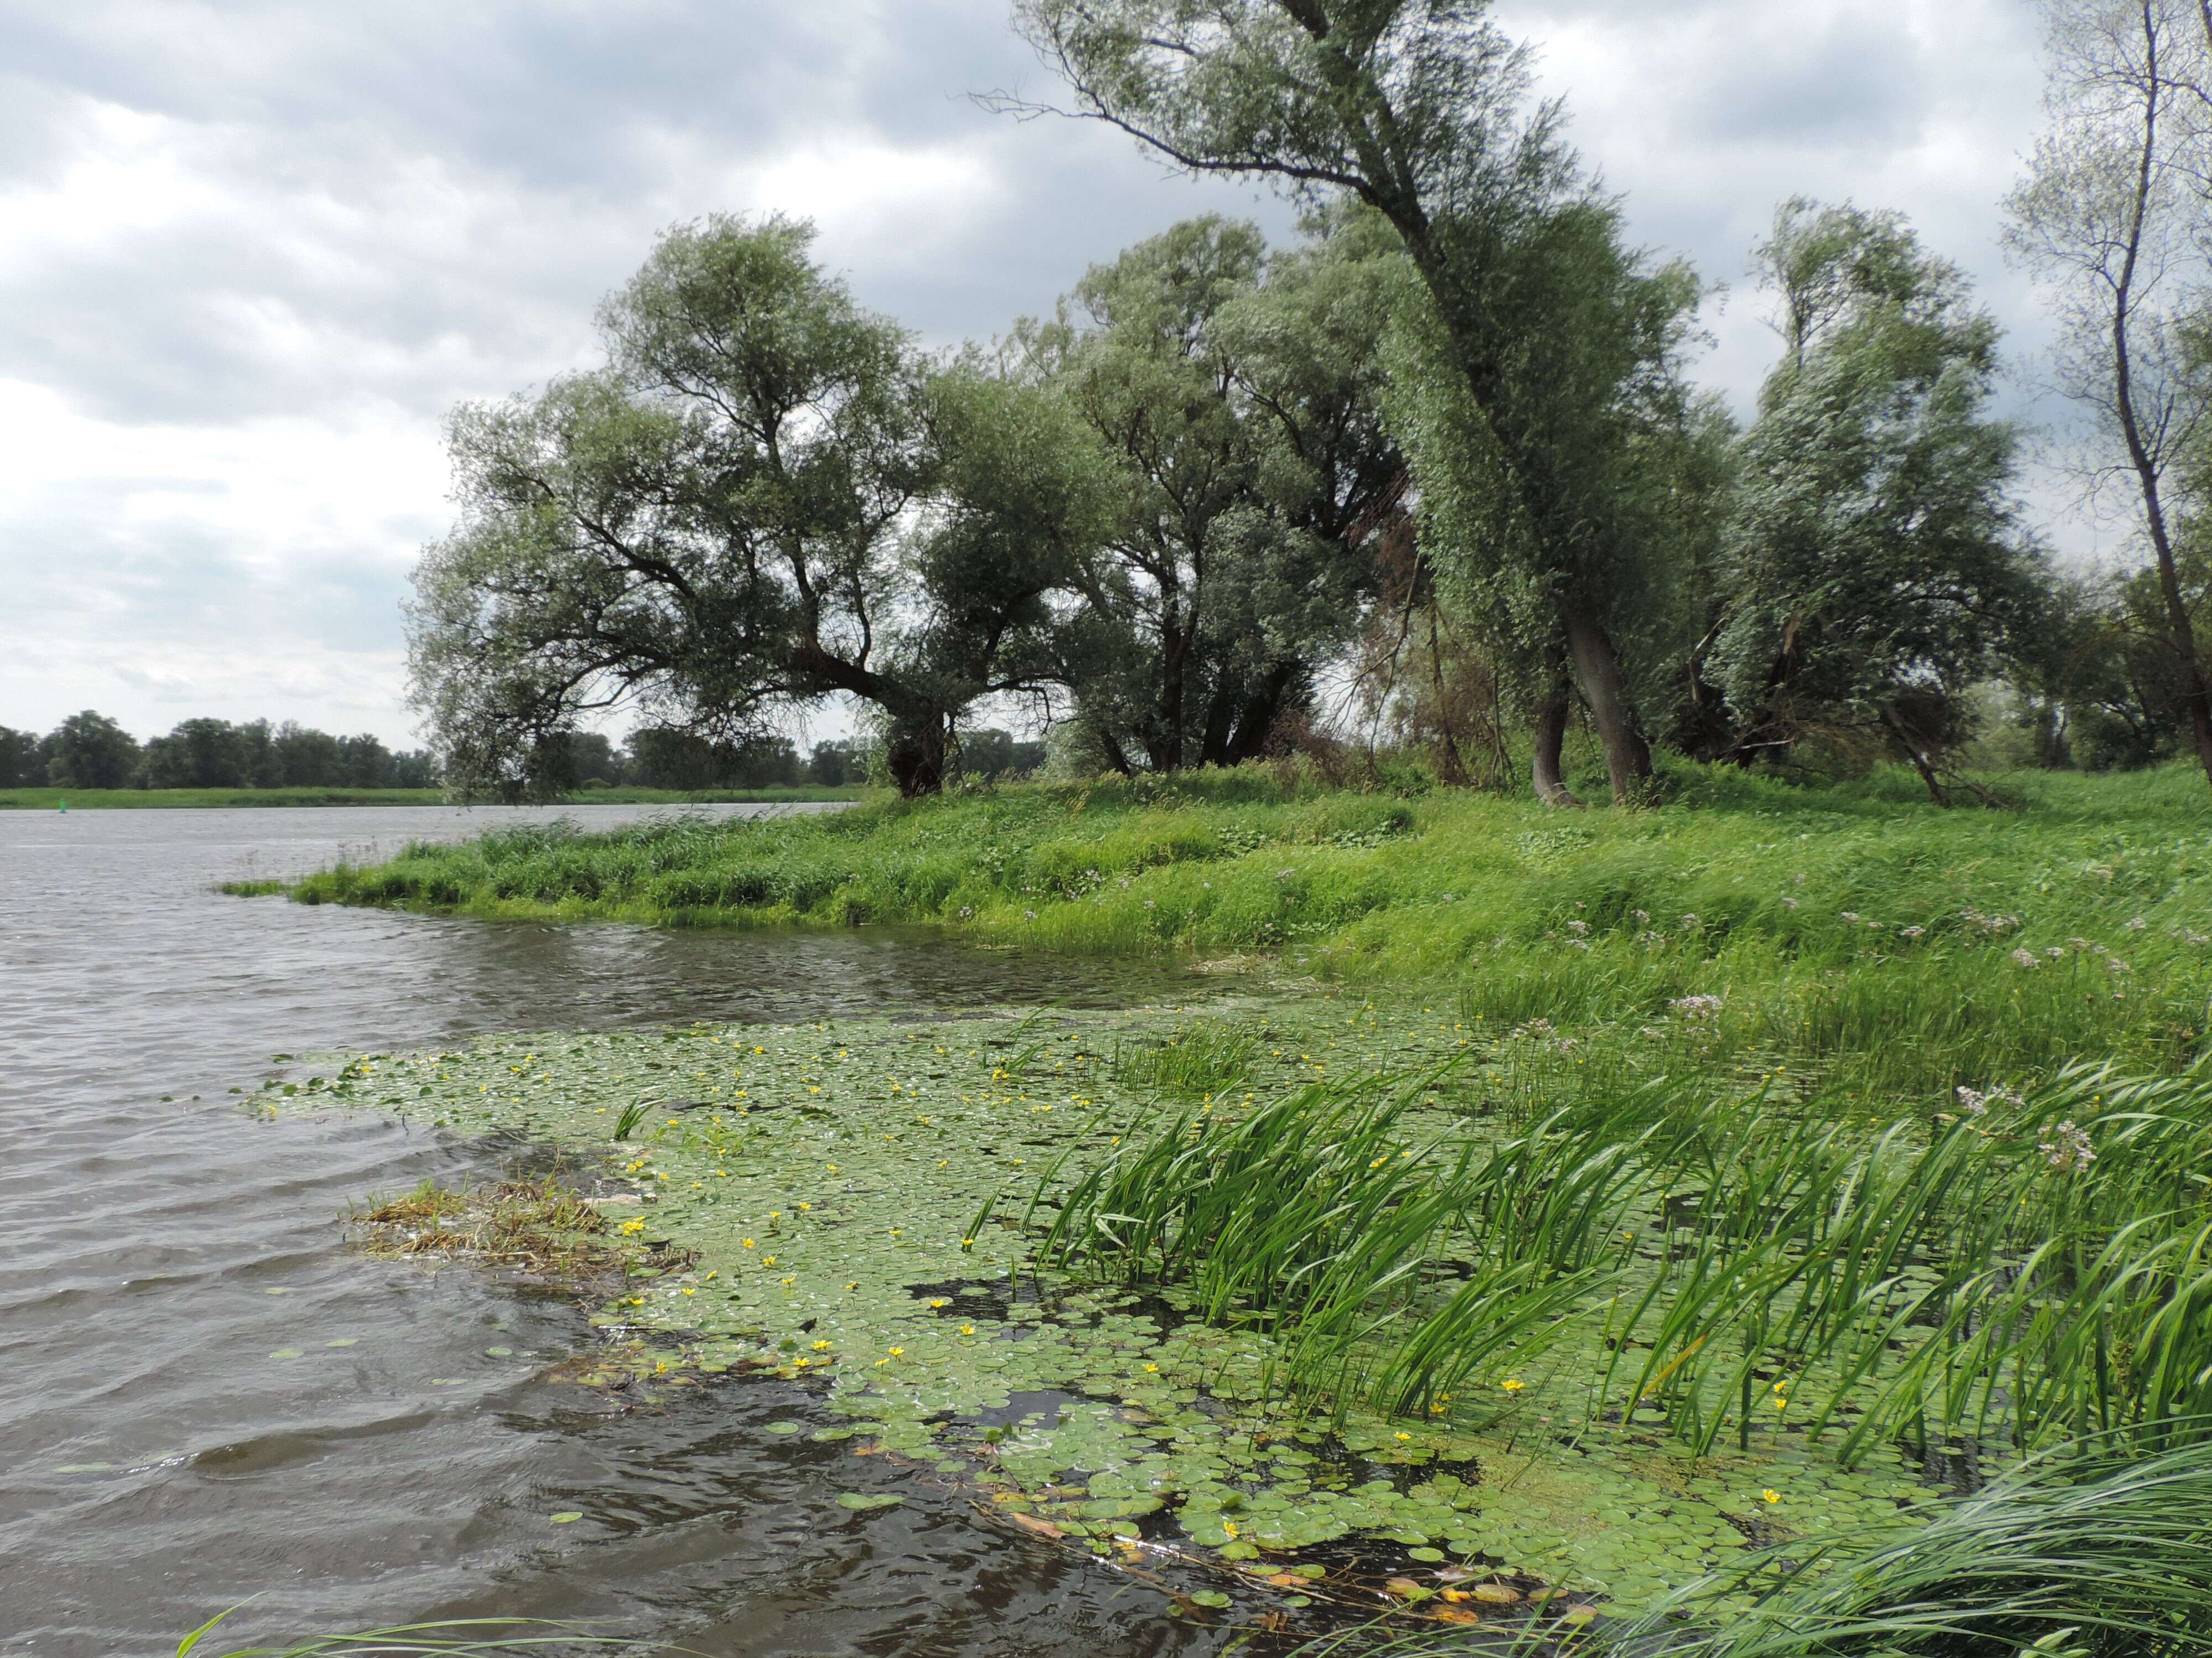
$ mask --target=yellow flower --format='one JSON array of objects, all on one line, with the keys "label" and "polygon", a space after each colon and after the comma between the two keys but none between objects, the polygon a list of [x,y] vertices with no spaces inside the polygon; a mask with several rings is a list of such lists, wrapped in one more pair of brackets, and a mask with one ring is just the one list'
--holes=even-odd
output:
[{"label": "yellow flower", "polygon": [[960,1328],[959,1333],[963,1335],[973,1335],[975,1327],[970,1324],[963,1324]]},{"label": "yellow flower", "polygon": [[827,1172],[833,1175],[839,1172],[838,1166],[833,1163],[827,1164]]},{"label": "yellow flower", "polygon": [[1509,1379],[1501,1383],[1502,1389],[1510,1393],[1522,1391],[1526,1384],[1519,1379]]},{"label": "yellow flower", "polygon": [[1154,1363],[1146,1363],[1144,1366],[1144,1370],[1148,1373],[1158,1373],[1159,1366]]},{"label": "yellow flower", "polygon": [[773,1255],[764,1257],[763,1264],[769,1266],[776,1264],[777,1257]]},{"label": "yellow flower", "polygon": [[812,1350],[816,1351],[822,1351],[829,1350],[831,1345],[828,1339],[816,1340],[812,1345]]},{"label": "yellow flower", "polygon": [[928,1304],[933,1309],[941,1309],[950,1303],[944,1298],[933,1298]]},{"label": "yellow flower", "polygon": [[1412,1436],[1408,1432],[1400,1431],[1394,1436],[1399,1442],[1410,1442]]},{"label": "yellow flower", "polygon": [[889,1356],[894,1358],[902,1357],[905,1350],[902,1347],[894,1346],[889,1349]]},{"label": "yellow flower", "polygon": [[1781,1494],[1777,1491],[1770,1488],[1762,1491],[1761,1495],[1765,1501],[1771,1504],[1778,1503],[1781,1500]]},{"label": "yellow flower", "polygon": [[756,1248],[756,1241],[750,1236],[742,1240],[742,1247],[748,1249]]},{"label": "yellow flower", "polygon": [[1233,1522],[1223,1521],[1223,1529],[1224,1533],[1230,1539],[1234,1540],[1239,1535],[1238,1529]]},{"label": "yellow flower", "polygon": [[692,1286],[684,1286],[680,1292],[685,1296],[691,1296],[696,1294],[696,1288]]},{"label": "yellow flower", "polygon": [[618,1230],[622,1234],[633,1236],[641,1232],[645,1227],[645,1223],[641,1219],[630,1219],[621,1224]]}]

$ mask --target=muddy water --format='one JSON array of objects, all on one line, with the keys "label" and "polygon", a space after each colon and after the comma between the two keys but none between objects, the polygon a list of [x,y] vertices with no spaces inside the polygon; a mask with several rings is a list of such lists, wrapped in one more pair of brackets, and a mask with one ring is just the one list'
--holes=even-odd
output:
[{"label": "muddy water", "polygon": [[[637,929],[470,923],[222,898],[210,886],[515,821],[518,812],[383,810],[0,813],[0,1651],[78,1658],[173,1651],[179,1634],[238,1602],[236,1636],[271,1637],[455,1615],[585,1619],[710,1655],[1139,1654],[1212,1651],[1221,1637],[1176,1621],[1156,1594],[980,1523],[963,1500],[844,1450],[763,1431],[768,1421],[806,1416],[805,1397],[777,1382],[733,1383],[626,1413],[547,1373],[592,1339],[578,1309],[562,1295],[364,1258],[344,1247],[343,1212],[368,1196],[498,1168],[501,1153],[364,1115],[256,1121],[228,1090],[270,1074],[274,1055],[422,1045],[483,1029],[802,1016],[1036,999],[1106,1003],[1159,993],[1161,981],[1114,969],[1041,965],[893,936],[658,934]],[[907,1497],[900,1508],[855,1514],[837,1494],[884,1487]],[[645,814],[611,806],[570,814],[606,823]]]}]

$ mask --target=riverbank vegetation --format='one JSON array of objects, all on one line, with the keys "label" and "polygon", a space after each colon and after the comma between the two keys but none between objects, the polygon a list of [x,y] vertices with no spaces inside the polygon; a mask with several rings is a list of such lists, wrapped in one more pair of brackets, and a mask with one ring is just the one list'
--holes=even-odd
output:
[{"label": "riverbank vegetation", "polygon": [[[357,1066],[331,1089],[465,1132],[517,1131],[617,1159],[654,1236],[701,1253],[693,1277],[604,1315],[642,1363],[822,1378],[829,1432],[944,1468],[1071,1546],[1167,1548],[1238,1617],[1470,1619],[1697,1606],[1802,1632],[1765,1545],[1820,1562],[1789,1589],[1897,1640],[1717,1650],[1921,1650],[1871,1614],[1885,1594],[1930,1585],[1974,1552],[1955,1525],[2044,1563],[2160,1456],[2203,1478],[2212,1376],[2212,1079],[2202,1062],[2212,981],[2211,849],[2191,770],[1997,777],[2006,811],[1944,811],[1902,769],[1821,787],[1689,767],[1666,772],[1677,799],[1633,814],[1573,814],[1401,777],[1347,790],[1290,764],[980,790],[766,825],[678,822],[595,835],[536,828],[312,877],[294,896],[480,914],[741,926],[923,922],[995,949],[1145,954],[1229,975],[1127,1012],[526,1039]],[[2027,1644],[2057,1627],[1995,1567],[1957,1592]],[[2154,1572],[2203,1540],[2179,1521],[2129,1533]],[[2123,1574],[2106,1611],[2168,1618]],[[1898,1540],[1917,1527],[1952,1540],[1940,1560]],[[2171,1650],[2202,1649],[2186,1603]]]},{"label": "riverbank vegetation", "polygon": [[[295,1109],[337,1100],[599,1152],[619,1173],[623,1233],[696,1258],[604,1310],[608,1369],[651,1388],[677,1376],[768,1371],[817,1389],[817,1436],[951,1476],[1036,1537],[1175,1570],[1188,1611],[1297,1631],[1382,1612],[1395,1628],[1682,1608],[1732,1619],[1773,1600],[1779,1545],[1826,1563],[1798,1582],[1864,1612],[1903,1580],[1970,1577],[1972,1544],[2046,1552],[2205,1473],[2207,1239],[2202,1198],[2212,1084],[2101,1066],[1984,1083],[1905,1108],[1714,1042],[1694,1002],[1627,1043],[1592,1027],[1500,1023],[1453,1000],[1242,991],[1126,1011],[502,1038],[460,1052],[368,1059],[272,1105]],[[2144,1571],[2190,1583],[2203,1519],[2159,1509],[2112,1604],[2200,1620],[2202,1608],[2132,1599]],[[2047,1632],[2053,1607],[2087,1602],[2014,1583],[2008,1629]],[[1948,1543],[1934,1554],[1902,1546],[1922,1529]]]},{"label": "riverbank vegetation", "polygon": [[2156,1070],[2183,1065],[2199,1051],[2212,983],[2212,922],[2201,894],[2211,853],[2191,779],[2179,768],[2106,780],[2033,773],[2006,779],[2019,810],[1951,813],[1916,800],[1911,776],[1890,772],[1845,788],[1802,788],[1741,774],[1685,771],[1682,802],[1636,815],[1559,817],[1536,805],[1447,790],[1411,794],[1335,790],[1273,768],[1012,788],[770,823],[678,821],[587,835],[555,825],[407,849],[389,863],[316,874],[293,889],[299,901],[410,905],[488,916],[592,917],[683,925],[928,923],[989,943],[1050,950],[1279,961],[1283,970],[1354,985],[1449,981],[1470,1011],[1504,1027],[1535,1020],[1633,1034],[1696,998],[1708,1043],[1831,1072],[1865,1097],[1917,1098],[2106,1056]]}]

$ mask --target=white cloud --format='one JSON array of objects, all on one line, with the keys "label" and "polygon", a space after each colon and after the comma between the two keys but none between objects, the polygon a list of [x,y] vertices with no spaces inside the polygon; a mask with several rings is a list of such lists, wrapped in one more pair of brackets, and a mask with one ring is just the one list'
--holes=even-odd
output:
[{"label": "white cloud", "polygon": [[[0,723],[41,727],[88,705],[146,732],[194,713],[288,717],[405,740],[398,604],[415,550],[447,520],[440,420],[452,403],[531,386],[590,358],[592,305],[635,267],[659,228],[711,211],[781,210],[817,220],[820,258],[933,342],[988,334],[1049,304],[1090,263],[1201,206],[1290,218],[1252,188],[1170,180],[1115,133],[1089,124],[994,120],[961,94],[1047,78],[1006,30],[1004,0],[651,0],[302,6],[295,0],[0,0]],[[1577,141],[1627,198],[1637,235],[1733,281],[1778,198],[1796,191],[1906,210],[1936,247],[1973,270],[2021,343],[2037,338],[2034,306],[1995,256],[1996,203],[2033,129],[2038,82],[2032,14],[2011,0],[1506,0],[1500,21],[1544,46],[1544,85],[1570,97]],[[1749,295],[1719,314],[1709,376],[1745,403],[1772,349]]]}]

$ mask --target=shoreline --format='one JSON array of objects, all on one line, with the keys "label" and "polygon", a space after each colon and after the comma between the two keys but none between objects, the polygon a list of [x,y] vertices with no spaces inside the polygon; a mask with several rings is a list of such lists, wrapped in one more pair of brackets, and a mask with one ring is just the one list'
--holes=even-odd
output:
[{"label": "shoreline", "polygon": [[[256,1096],[291,1110],[335,1098],[465,1134],[519,1133],[580,1159],[604,1158],[626,1188],[596,1201],[622,1236],[693,1264],[630,1291],[591,1318],[611,1344],[592,1372],[601,1383],[757,1372],[805,1383],[837,1424],[811,1435],[951,1478],[1008,1524],[1127,1568],[1177,1561],[1233,1586],[1237,1606],[1293,1617],[1315,1602],[1449,1623],[1591,1608],[1631,1612],[1767,1542],[1898,1522],[1898,1505],[1935,1495],[1881,1455],[1848,1472],[1782,1437],[1764,1452],[1686,1460],[1650,1431],[1581,1432],[1571,1451],[1551,1443],[1574,1367],[1557,1358],[1424,1421],[1286,1398],[1267,1379],[1279,1352],[1266,1333],[1205,1320],[1181,1291],[1135,1291],[1085,1276],[1034,1272],[1035,1231],[1016,1220],[1056,1157],[1095,1154],[1158,1095],[1131,1077],[1132,1059],[1227,1021],[1261,1032],[1264,1074],[1291,1087],[1341,1066],[1445,1063],[1466,1049],[1463,1022],[1313,995],[1273,994],[1112,1012],[890,1019],[499,1038],[441,1054],[368,1059],[292,1098]],[[627,1109],[651,1102],[625,1141],[608,1138]]]}]

